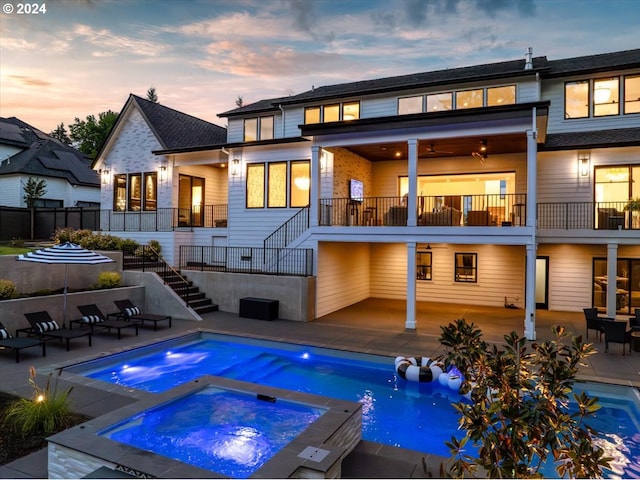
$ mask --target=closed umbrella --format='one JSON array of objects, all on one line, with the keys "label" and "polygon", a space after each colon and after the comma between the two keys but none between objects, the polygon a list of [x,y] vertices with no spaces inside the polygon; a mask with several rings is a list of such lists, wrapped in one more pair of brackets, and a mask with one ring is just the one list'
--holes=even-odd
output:
[{"label": "closed umbrella", "polygon": [[51,247],[46,248],[23,254],[17,256],[17,261],[26,261],[50,264],[65,264],[64,285],[63,326],[66,321],[67,289],[67,275],[68,265],[73,264],[77,264],[92,265],[113,262],[114,260],[98,253],[86,249],[76,244],[69,242],[62,244],[57,244]]}]

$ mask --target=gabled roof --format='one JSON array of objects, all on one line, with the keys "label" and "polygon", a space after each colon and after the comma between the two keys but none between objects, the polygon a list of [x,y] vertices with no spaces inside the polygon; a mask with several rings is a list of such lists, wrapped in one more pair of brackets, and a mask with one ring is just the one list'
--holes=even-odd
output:
[{"label": "gabled roof", "polygon": [[488,64],[418,73],[377,79],[352,82],[319,87],[296,95],[261,101],[220,114],[222,118],[256,112],[256,106],[264,110],[267,106],[276,108],[280,105],[311,102],[343,97],[367,95],[426,87],[473,81],[528,75],[533,75],[546,69],[548,64],[546,57],[535,57],[533,61],[533,69],[525,69],[525,60],[514,60]]},{"label": "gabled roof", "polygon": [[149,101],[135,95],[131,94],[130,99],[137,104],[150,127],[154,132],[164,149],[170,149],[216,144],[226,142],[227,130],[222,127],[170,108],[160,104]]},{"label": "gabled roof", "polygon": [[34,176],[59,178],[66,179],[70,184],[97,187],[100,183],[98,173],[91,169],[91,160],[81,152],[51,137],[32,126],[14,117],[9,118],[0,118],[0,144],[22,147],[23,149],[0,162],[0,175],[19,174]]},{"label": "gabled roof", "polygon": [[640,68],[640,49],[624,51],[571,58],[552,61],[549,61],[549,71],[544,75],[547,77],[565,76],[575,74],[596,73],[602,71],[610,71],[619,69]]}]

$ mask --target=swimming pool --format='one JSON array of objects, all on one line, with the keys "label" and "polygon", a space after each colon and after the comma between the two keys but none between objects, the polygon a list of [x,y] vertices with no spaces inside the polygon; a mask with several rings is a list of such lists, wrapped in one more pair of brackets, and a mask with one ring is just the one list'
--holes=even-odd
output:
[{"label": "swimming pool", "polygon": [[[408,382],[396,376],[392,359],[386,357],[208,333],[200,333],[66,368],[67,372],[150,392],[161,392],[205,374],[224,377],[291,390],[358,402],[362,404],[363,439],[375,442],[448,457],[449,452],[444,443],[454,435],[461,436],[457,430],[458,416],[450,404],[461,400],[458,394],[436,382],[428,383]],[[611,476],[640,477],[640,414],[638,392],[631,388],[597,387],[590,384],[576,388],[584,388],[601,398],[602,408],[590,423],[601,435],[599,441],[609,455],[615,457]]]}]

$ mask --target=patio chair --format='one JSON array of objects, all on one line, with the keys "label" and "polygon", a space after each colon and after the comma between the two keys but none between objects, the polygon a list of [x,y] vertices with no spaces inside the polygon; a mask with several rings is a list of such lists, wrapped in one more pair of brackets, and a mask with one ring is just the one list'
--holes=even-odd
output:
[{"label": "patio chair", "polygon": [[70,328],[72,328],[73,324],[78,324],[82,326],[88,326],[93,334],[96,329],[101,330],[107,330],[108,334],[113,329],[117,330],[117,338],[121,340],[121,330],[125,328],[135,328],[135,334],[138,335],[139,331],[139,321],[110,320],[106,317],[96,304],[89,304],[77,306],[82,315],[82,318],[70,321]]},{"label": "patio chair", "polygon": [[15,351],[16,364],[20,362],[20,351],[26,348],[41,346],[42,350],[42,357],[46,356],[46,345],[44,341],[27,338],[20,338],[12,337],[4,326],[0,321],[0,350],[6,349]]},{"label": "patio chair", "polygon": [[631,331],[627,330],[627,322],[611,320],[603,320],[602,325],[604,330],[605,342],[605,353],[607,353],[609,343],[621,343],[623,346],[623,357],[625,354],[625,345],[629,343],[629,350],[631,353]]},{"label": "patio chair", "polygon": [[588,340],[589,331],[590,329],[599,332],[599,340],[602,341],[602,335],[604,332],[602,325],[602,321],[607,317],[599,317],[597,308],[585,308],[583,309],[586,321],[587,338]]},{"label": "patio chair", "polygon": [[640,331],[640,309],[636,308],[634,312],[634,316],[630,317],[629,322],[630,327],[632,331]]},{"label": "patio chair", "polygon": [[89,346],[92,346],[92,333],[90,329],[78,329],[74,330],[60,327],[51,317],[47,311],[25,313],[24,315],[32,326],[28,328],[17,329],[16,334],[18,337],[20,333],[24,333],[30,336],[36,336],[45,341],[53,339],[66,340],[66,350],[70,351],[70,340],[83,337],[88,337]]},{"label": "patio chair", "polygon": [[114,302],[120,311],[119,316],[128,320],[138,320],[144,325],[145,322],[152,322],[154,325],[154,330],[157,330],[159,321],[168,321],[170,329],[172,326],[172,317],[168,315],[161,315],[144,313],[129,299],[114,301]]}]

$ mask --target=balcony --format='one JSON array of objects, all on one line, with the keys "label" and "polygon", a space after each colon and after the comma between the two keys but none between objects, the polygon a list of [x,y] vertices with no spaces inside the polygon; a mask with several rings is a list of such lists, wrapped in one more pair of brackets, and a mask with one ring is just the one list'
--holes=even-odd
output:
[{"label": "balcony", "polygon": [[[491,194],[489,195],[467,195],[423,196],[417,197],[417,226],[486,226],[499,227],[522,226],[526,225],[526,194]],[[406,226],[408,214],[407,199],[402,197],[364,197],[361,201],[345,198],[330,198],[320,199],[319,218],[319,226]]]},{"label": "balcony", "polygon": [[198,228],[227,228],[227,205],[205,205],[203,206],[195,206],[191,209],[173,208],[161,208],[151,211],[124,211],[100,210],[100,230],[105,231],[168,231]]},{"label": "balcony", "polygon": [[626,201],[622,202],[571,202],[537,203],[537,229],[553,229],[568,230],[572,229],[615,230],[640,230],[640,212],[625,211]]}]

